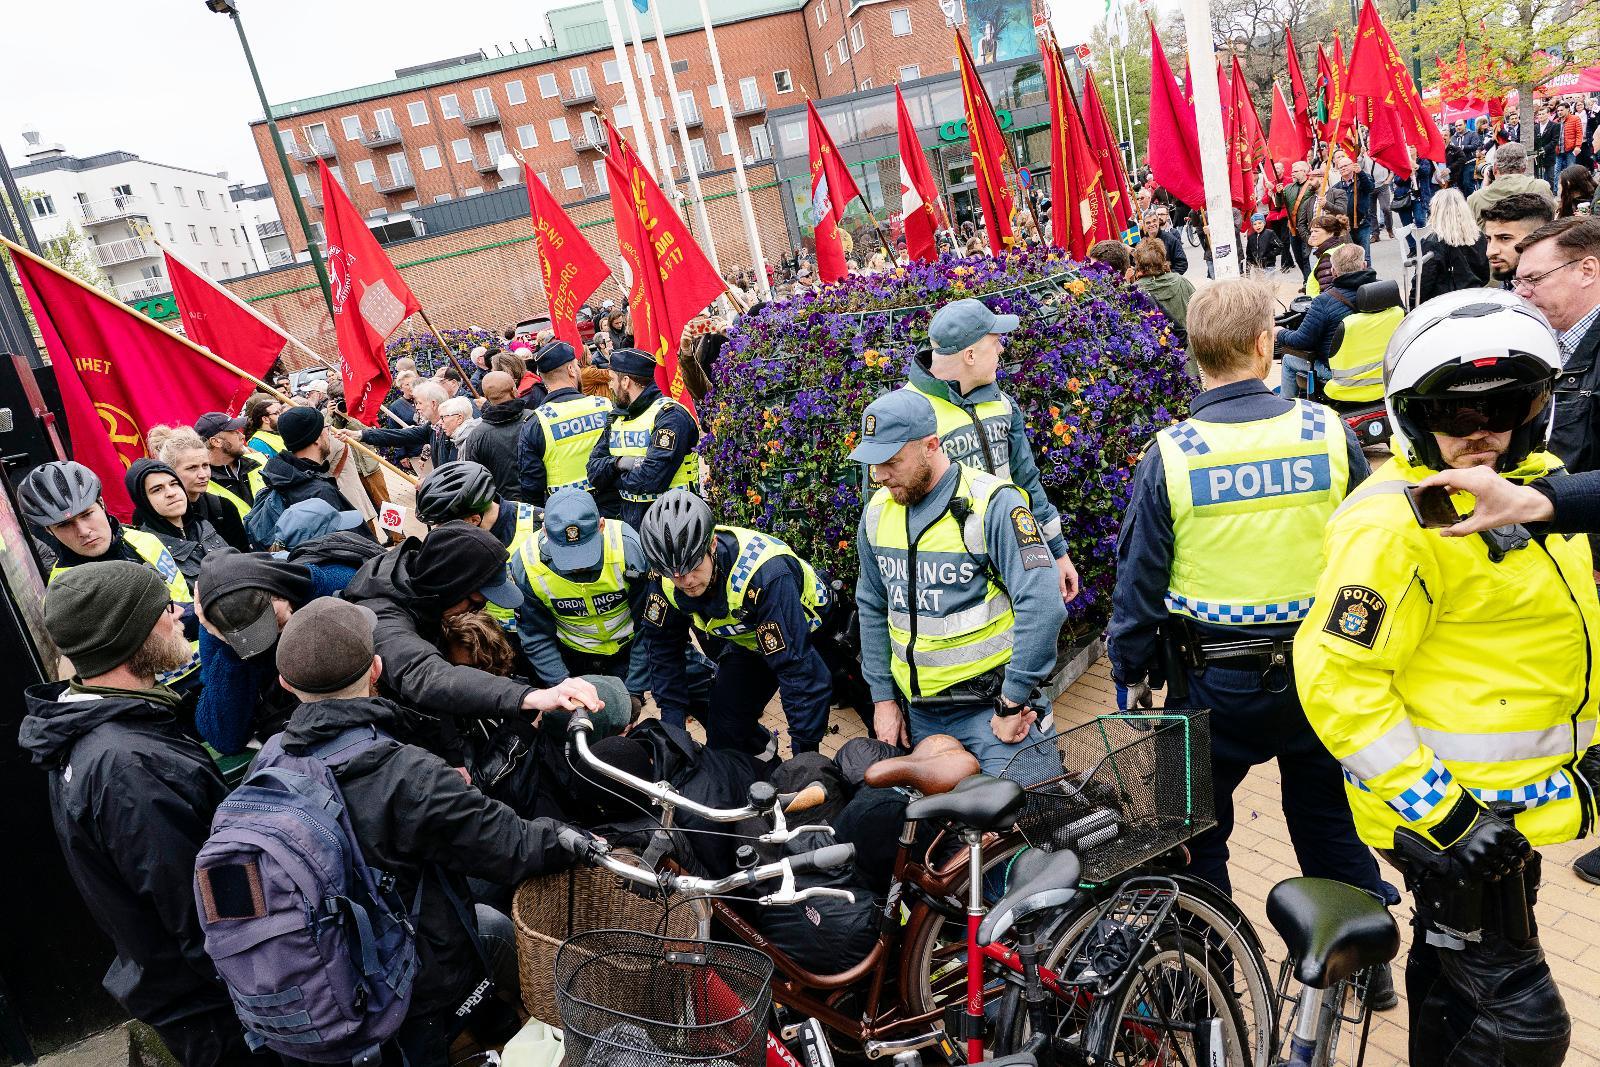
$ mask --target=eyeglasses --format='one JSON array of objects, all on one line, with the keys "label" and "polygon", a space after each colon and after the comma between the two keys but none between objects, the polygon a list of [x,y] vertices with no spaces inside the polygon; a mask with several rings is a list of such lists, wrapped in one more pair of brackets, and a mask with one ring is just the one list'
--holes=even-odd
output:
[{"label": "eyeglasses", "polygon": [[1529,276],[1517,275],[1512,280],[1513,290],[1520,292],[1532,292],[1544,279],[1565,268],[1580,262],[1589,257],[1581,256],[1570,260],[1537,275]]}]

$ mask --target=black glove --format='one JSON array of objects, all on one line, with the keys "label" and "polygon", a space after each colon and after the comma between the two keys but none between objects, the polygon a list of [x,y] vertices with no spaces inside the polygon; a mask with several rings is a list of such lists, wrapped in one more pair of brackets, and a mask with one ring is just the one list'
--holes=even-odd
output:
[{"label": "black glove", "polygon": [[1470,828],[1445,851],[1469,876],[1489,880],[1495,880],[1512,874],[1520,869],[1524,860],[1533,853],[1530,843],[1512,822],[1481,808]]}]

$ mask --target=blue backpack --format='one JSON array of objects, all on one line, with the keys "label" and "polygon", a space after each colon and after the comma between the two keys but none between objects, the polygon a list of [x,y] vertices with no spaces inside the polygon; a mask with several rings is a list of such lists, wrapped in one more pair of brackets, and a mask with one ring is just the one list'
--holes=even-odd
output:
[{"label": "blue backpack", "polygon": [[299,757],[283,751],[281,733],[265,743],[245,781],[220,804],[196,861],[195,891],[206,950],[229,992],[252,1052],[263,1046],[293,1059],[324,1063],[378,1063],[380,1044],[394,1036],[407,1014],[417,965],[416,924],[423,882],[408,906],[395,891],[392,877],[366,865],[332,770],[391,739],[373,726],[350,729]]},{"label": "blue backpack", "polygon": [[284,500],[280,493],[270,487],[263,487],[254,500],[252,506],[243,518],[243,525],[251,544],[263,549],[270,548],[276,539],[276,525],[286,508]]}]

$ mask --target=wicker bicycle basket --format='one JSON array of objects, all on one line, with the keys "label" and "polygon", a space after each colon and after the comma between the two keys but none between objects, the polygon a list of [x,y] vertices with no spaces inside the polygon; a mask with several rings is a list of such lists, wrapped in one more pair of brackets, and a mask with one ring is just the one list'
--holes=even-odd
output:
[{"label": "wicker bicycle basket", "polygon": [[658,931],[673,937],[695,938],[700,920],[707,910],[703,901],[684,902],[682,897],[673,897],[670,913],[661,900],[648,900],[633,892],[621,878],[603,869],[581,866],[565,871],[529,878],[516,891],[511,912],[516,932],[518,964],[524,1008],[530,1015],[550,1025],[561,1026],[554,985],[556,959],[562,943],[577,934],[598,929],[628,929]]},{"label": "wicker bicycle basket", "polygon": [[1031,845],[1048,851],[1075,849],[1083,863],[1083,879],[1090,883],[1103,883],[1172,849],[1215,824],[1210,764],[1209,711],[1170,710],[1156,713],[1103,716],[1035,743],[1014,756],[1001,775],[1025,787],[1028,799],[1017,825]]}]

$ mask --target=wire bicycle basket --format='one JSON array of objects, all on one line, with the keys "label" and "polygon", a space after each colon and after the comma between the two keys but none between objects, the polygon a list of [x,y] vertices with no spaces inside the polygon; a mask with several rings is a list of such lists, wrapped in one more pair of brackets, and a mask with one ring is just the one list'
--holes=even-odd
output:
[{"label": "wire bicycle basket", "polygon": [[556,958],[555,987],[569,1064],[579,1067],[674,1067],[691,1064],[712,1067],[764,1067],[773,964],[764,953],[743,945],[622,930],[596,930],[575,935],[561,946]]},{"label": "wire bicycle basket", "polygon": [[1083,865],[1084,882],[1102,884],[1180,845],[1215,824],[1210,755],[1209,711],[1170,710],[1156,713],[1106,715],[1044,739],[1016,753],[1001,775],[1023,786],[1028,797],[1017,825],[1031,845],[1049,851],[1075,849]]}]

